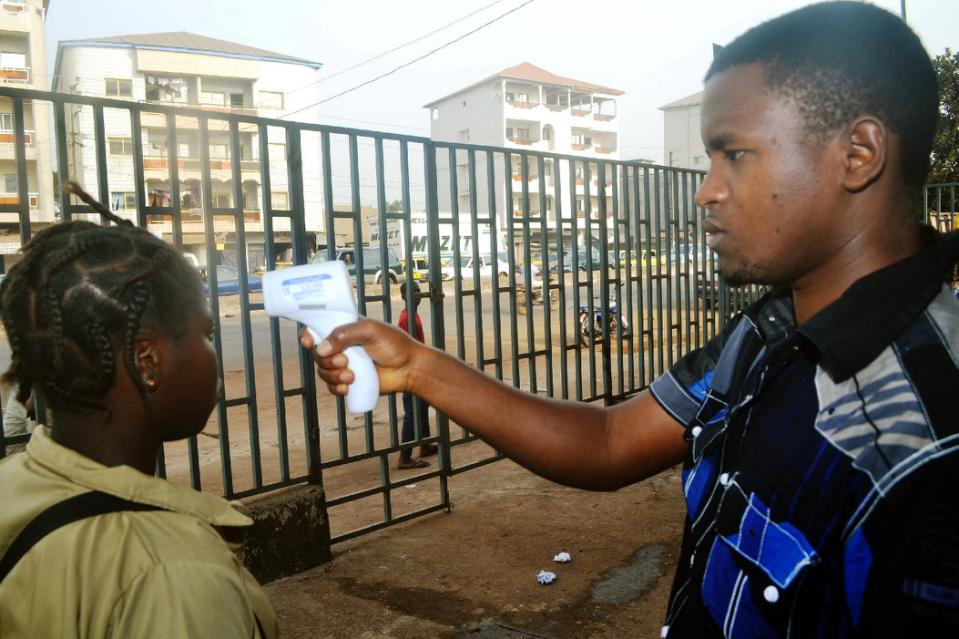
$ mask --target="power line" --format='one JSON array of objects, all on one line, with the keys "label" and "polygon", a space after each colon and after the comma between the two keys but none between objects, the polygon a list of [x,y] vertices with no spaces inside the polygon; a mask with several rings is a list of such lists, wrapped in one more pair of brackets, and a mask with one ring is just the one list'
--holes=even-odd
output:
[{"label": "power line", "polygon": [[320,105],[369,85],[417,62],[470,36],[515,12],[533,2],[535,0],[527,0],[520,5],[506,12],[470,31],[428,52],[394,68],[387,72],[324,99],[285,114],[281,117],[285,118],[300,112]]},{"label": "power line", "polygon": [[291,94],[312,86],[319,84],[374,61],[399,50],[421,41],[454,25],[478,14],[493,6],[501,3],[505,0],[495,0],[495,1],[480,8],[470,13],[460,17],[442,26],[414,39],[404,43],[330,75],[311,82],[287,92],[287,94]]}]

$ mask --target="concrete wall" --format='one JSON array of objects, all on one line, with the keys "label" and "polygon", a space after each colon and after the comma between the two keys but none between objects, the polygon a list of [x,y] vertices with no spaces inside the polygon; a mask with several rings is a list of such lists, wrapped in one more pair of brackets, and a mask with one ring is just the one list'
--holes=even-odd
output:
[{"label": "concrete wall", "polygon": [[709,162],[701,137],[701,105],[695,105],[664,110],[664,163],[672,166],[700,170],[708,170]]}]

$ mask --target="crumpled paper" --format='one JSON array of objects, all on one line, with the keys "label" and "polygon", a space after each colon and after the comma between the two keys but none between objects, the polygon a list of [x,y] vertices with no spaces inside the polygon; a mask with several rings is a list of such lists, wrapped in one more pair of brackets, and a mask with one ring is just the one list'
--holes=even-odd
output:
[{"label": "crumpled paper", "polygon": [[567,563],[571,561],[571,557],[570,553],[564,551],[559,553],[554,556],[553,561],[559,563]]},{"label": "crumpled paper", "polygon": [[551,584],[555,581],[557,577],[555,573],[549,571],[541,570],[537,575],[537,581],[542,585],[547,585]]}]

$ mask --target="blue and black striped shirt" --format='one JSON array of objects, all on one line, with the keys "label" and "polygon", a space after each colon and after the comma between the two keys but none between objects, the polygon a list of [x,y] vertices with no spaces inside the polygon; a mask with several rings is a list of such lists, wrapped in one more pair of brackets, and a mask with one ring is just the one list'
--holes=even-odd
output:
[{"label": "blue and black striped shirt", "polygon": [[691,449],[682,475],[688,518],[663,636],[744,638],[751,637],[959,636],[959,301],[943,280],[956,268],[959,233],[939,235],[925,229],[920,253],[859,280],[839,299],[797,329],[789,289],[772,291],[731,322],[726,331],[702,349],[690,353],[652,385],[652,394],[685,428]]}]

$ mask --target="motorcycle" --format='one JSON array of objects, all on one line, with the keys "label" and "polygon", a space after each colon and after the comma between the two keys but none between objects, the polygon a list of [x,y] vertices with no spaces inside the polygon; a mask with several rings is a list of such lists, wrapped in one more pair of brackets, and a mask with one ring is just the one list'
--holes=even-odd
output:
[{"label": "motorcycle", "polygon": [[616,300],[611,300],[608,311],[593,305],[580,305],[578,309],[579,313],[580,341],[583,346],[587,346],[591,343],[601,341],[604,323],[608,324],[608,329],[611,339],[616,339],[618,331],[621,327],[622,337],[626,338],[631,334],[628,322],[618,311]]}]

